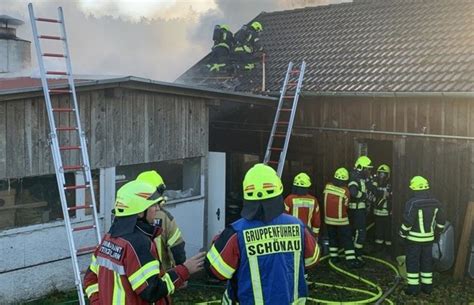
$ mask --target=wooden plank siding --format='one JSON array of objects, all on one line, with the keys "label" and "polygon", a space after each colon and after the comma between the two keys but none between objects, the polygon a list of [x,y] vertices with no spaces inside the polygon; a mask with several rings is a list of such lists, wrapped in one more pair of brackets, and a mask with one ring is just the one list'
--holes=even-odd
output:
[{"label": "wooden plank siding", "polygon": [[[82,91],[78,93],[81,124],[87,137],[88,151],[92,169],[98,168],[204,156],[208,150],[208,99],[123,88],[106,88],[98,90]],[[32,98],[0,102],[0,179],[43,175],[55,173],[48,143],[48,136],[50,131],[43,97],[32,97]],[[80,145],[74,132],[63,132],[59,134],[61,145]],[[74,165],[80,162],[78,151],[63,152],[63,165]],[[72,114],[63,113],[54,115],[58,126],[69,126],[74,122]],[[53,96],[53,105],[57,107],[69,107],[69,96]]]}]

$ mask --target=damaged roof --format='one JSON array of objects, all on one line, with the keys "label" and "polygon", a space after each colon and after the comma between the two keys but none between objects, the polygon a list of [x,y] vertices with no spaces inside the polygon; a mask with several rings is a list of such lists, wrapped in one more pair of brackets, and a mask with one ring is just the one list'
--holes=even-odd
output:
[{"label": "damaged roof", "polygon": [[[307,64],[303,90],[316,92],[474,92],[474,0],[355,0],[355,2],[268,13],[263,12],[255,18],[263,24],[264,28],[261,38],[266,54],[266,90],[274,92],[279,90],[289,61],[305,60]],[[240,91],[261,91],[261,67],[253,73],[257,83],[243,83],[235,88]],[[194,77],[205,59],[204,59],[182,75],[176,82],[196,83]],[[200,85],[210,85],[201,81]]]}]

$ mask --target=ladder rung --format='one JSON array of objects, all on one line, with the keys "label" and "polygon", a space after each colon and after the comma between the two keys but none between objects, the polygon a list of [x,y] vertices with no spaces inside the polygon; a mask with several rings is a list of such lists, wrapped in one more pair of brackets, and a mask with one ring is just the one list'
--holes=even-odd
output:
[{"label": "ladder rung", "polygon": [[268,161],[269,164],[278,164],[278,161]]},{"label": "ladder rung", "polygon": [[290,86],[296,86],[297,84],[297,82],[288,82],[287,85]]},{"label": "ladder rung", "polygon": [[63,166],[63,170],[67,171],[68,170],[78,170],[83,168],[83,166],[81,165],[70,165],[68,166]]},{"label": "ladder rung", "polygon": [[77,130],[77,127],[57,127],[56,130],[59,131],[73,131]]},{"label": "ladder rung", "polygon": [[57,23],[61,23],[61,21],[56,19],[46,18],[36,18],[36,21],[45,22]]},{"label": "ladder rung", "polygon": [[66,89],[50,89],[49,92],[55,94],[59,94],[70,93],[73,91]]},{"label": "ladder rung", "polygon": [[282,125],[286,125],[290,123],[287,121],[278,121],[277,124]]},{"label": "ladder rung", "polygon": [[58,148],[63,151],[66,150],[78,150],[82,147],[80,146],[62,146]]},{"label": "ladder rung", "polygon": [[282,138],[286,137],[286,133],[276,133],[272,136],[277,137],[284,137]]},{"label": "ladder rung", "polygon": [[281,109],[279,110],[281,111],[286,112],[290,112],[293,110],[290,108],[283,108]]},{"label": "ladder rung", "polygon": [[63,71],[46,71],[46,74],[51,75],[68,75],[68,73]]},{"label": "ladder rung", "polygon": [[94,252],[97,247],[98,246],[93,246],[89,247],[79,248],[76,252],[77,254],[81,254],[90,253]]},{"label": "ladder rung", "polygon": [[286,99],[290,98],[294,98],[296,96],[284,96],[282,97]]},{"label": "ladder rung", "polygon": [[67,186],[64,186],[64,189],[67,190],[80,189],[84,189],[89,187],[89,185],[71,185]]},{"label": "ladder rung", "polygon": [[279,148],[274,147],[270,148],[270,150],[275,151],[282,151],[283,149],[284,148]]},{"label": "ladder rung", "polygon": [[72,230],[73,232],[87,230],[92,229],[96,227],[95,225],[86,225],[88,226],[84,226],[72,228]]},{"label": "ladder rung", "polygon": [[38,38],[41,39],[45,39],[58,40],[62,40],[63,38],[59,36],[43,35],[39,35]]},{"label": "ladder rung", "polygon": [[48,57],[57,57],[62,58],[65,57],[63,58],[67,57],[63,54],[55,53],[43,53],[43,55],[41,56]]},{"label": "ladder rung", "polygon": [[72,108],[55,108],[51,110],[54,112],[72,112],[75,110]]},{"label": "ladder rung", "polygon": [[292,69],[290,73],[292,74],[296,74],[300,72],[300,70],[298,69],[294,69],[293,71]]},{"label": "ladder rung", "polygon": [[75,205],[77,206],[69,207],[68,206],[68,211],[72,211],[76,210],[85,209],[91,208],[94,206],[92,205]]}]

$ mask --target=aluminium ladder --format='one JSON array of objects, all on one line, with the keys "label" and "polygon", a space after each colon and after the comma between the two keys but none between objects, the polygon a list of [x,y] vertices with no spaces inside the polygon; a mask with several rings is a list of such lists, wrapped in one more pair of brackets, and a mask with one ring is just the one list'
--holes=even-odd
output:
[{"label": "aluminium ladder", "polygon": [[264,159],[264,163],[276,168],[279,177],[281,177],[283,170],[292,130],[298,102],[301,91],[306,64],[303,60],[298,68],[293,62],[289,63],[281,91],[278,105],[268,143]]},{"label": "aluminium ladder", "polygon": [[[80,305],[86,305],[78,260],[78,256],[83,254],[92,253],[101,239],[92,177],[90,167],[85,134],[81,127],[79,111],[71,65],[70,53],[68,46],[63,12],[61,7],[58,8],[58,19],[42,18],[35,17],[31,2],[28,6],[40,72],[50,129],[50,143],[61,203],[74,272],[74,278]],[[75,232],[93,229],[97,239],[94,245],[81,248],[76,248]],[[92,210],[92,224],[78,226],[71,223],[70,213],[79,210]],[[51,23],[59,25],[60,36],[44,35],[38,35],[37,22]],[[45,70],[44,57],[60,58],[64,60],[66,71],[55,71]],[[68,89],[51,89],[47,79],[48,74],[67,77]],[[51,40],[61,43],[63,47],[63,53],[43,53],[40,40]],[[70,192],[76,195],[74,198],[78,199],[77,191],[86,193],[81,198],[85,201],[86,195],[88,191],[92,202],[78,202],[74,206],[68,207],[66,193]],[[83,180],[82,184],[66,185],[65,172],[83,175]],[[69,107],[61,107],[59,99],[57,99],[57,105],[53,105],[51,96],[68,94]],[[74,154],[78,154],[75,159],[80,160],[77,165],[63,165],[63,154]],[[77,145],[61,144],[62,140],[68,136],[72,139],[75,138]],[[61,113],[66,116],[70,126],[59,126],[61,119]],[[68,159],[72,160],[74,155],[68,155]]]}]

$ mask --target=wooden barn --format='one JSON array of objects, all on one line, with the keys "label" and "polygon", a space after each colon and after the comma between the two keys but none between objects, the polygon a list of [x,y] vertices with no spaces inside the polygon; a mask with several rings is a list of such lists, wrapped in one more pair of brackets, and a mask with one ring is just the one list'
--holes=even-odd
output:
[{"label": "wooden barn", "polygon": [[[474,200],[474,109],[474,25],[472,17],[474,13],[474,1],[452,1],[356,0],[351,3],[313,7],[279,12],[263,13],[255,17],[265,27],[260,37],[268,60],[245,78],[239,80],[236,90],[278,96],[288,62],[304,60],[308,63],[283,177],[288,193],[294,175],[302,171],[308,172],[315,182],[313,191],[320,199],[324,183],[329,182],[336,168],[343,166],[351,169],[358,155],[369,155],[376,166],[385,163],[391,165],[394,197],[394,218],[393,237],[400,222],[402,209],[409,195],[408,182],[413,175],[422,175],[430,179],[432,192],[445,204],[449,221],[454,224],[457,248],[468,201]],[[210,150],[227,152],[228,168],[232,174],[228,176],[228,206],[232,212],[238,202],[239,183],[245,170],[253,162],[263,160],[275,111],[276,102],[253,102],[248,105],[229,103],[210,115]],[[212,75],[196,76],[200,66],[206,62],[206,57],[177,80],[181,82],[212,86],[217,85]],[[230,221],[235,218],[236,212],[229,216]]]},{"label": "wooden barn", "polygon": [[[209,125],[209,108],[217,107],[222,101],[263,100],[268,98],[159,82],[133,77],[111,79],[89,80],[77,80],[77,91],[82,127],[86,134],[96,197],[100,205],[99,215],[102,232],[109,229],[116,189],[145,170],[155,169],[162,175],[167,186],[167,208],[176,218],[185,240],[188,255],[198,252],[216,232],[212,226],[220,225],[215,216],[208,221],[208,205],[224,196],[224,190],[212,192],[212,199],[208,195],[207,186],[217,180],[222,180],[225,168],[214,165],[215,161],[208,149]],[[74,287],[70,257],[49,143],[49,126],[42,90],[38,79],[24,78],[0,79],[0,303],[5,304],[39,297],[55,289],[62,290]],[[87,231],[78,237],[78,247],[88,246],[95,239],[92,232]],[[93,217],[78,209],[72,216],[74,225],[79,225]],[[53,105],[67,105],[69,96],[56,94],[53,98]],[[67,198],[70,205],[81,204],[84,194],[78,191],[75,198]],[[58,126],[67,126],[72,118],[67,114],[60,114]],[[61,133],[61,144],[74,145],[70,133]],[[69,172],[65,177],[72,185],[84,178]],[[80,260],[82,271],[90,261],[90,255],[81,255]],[[72,164],[78,160],[64,159],[64,164]],[[65,80],[53,80],[59,88]]]}]

